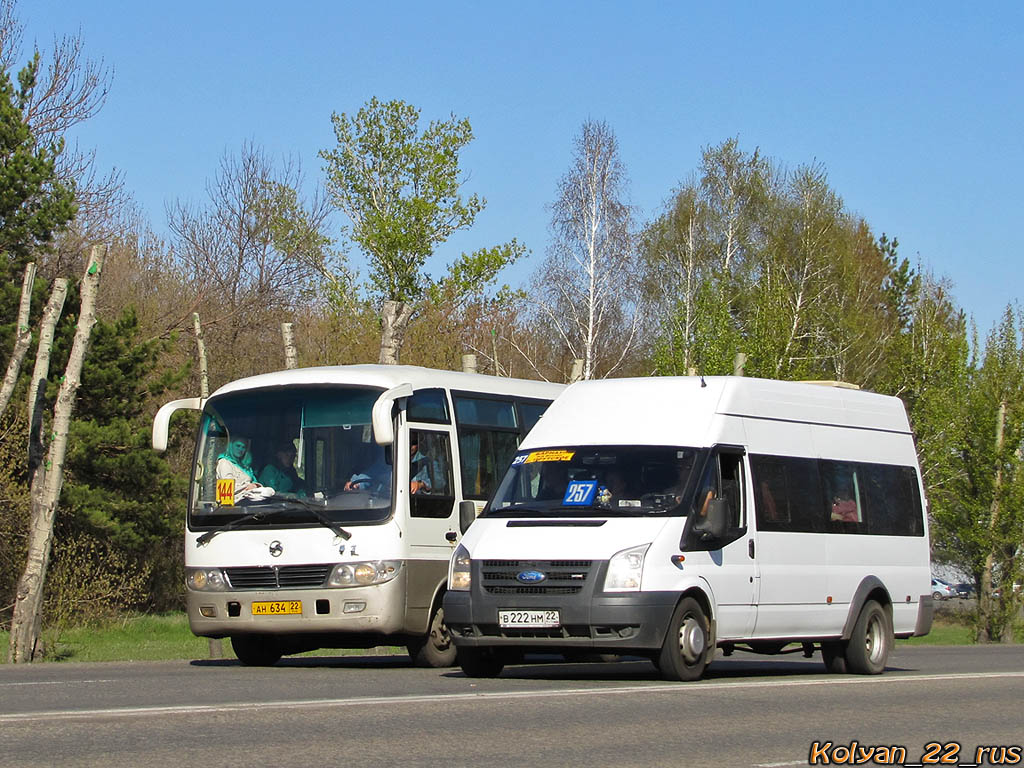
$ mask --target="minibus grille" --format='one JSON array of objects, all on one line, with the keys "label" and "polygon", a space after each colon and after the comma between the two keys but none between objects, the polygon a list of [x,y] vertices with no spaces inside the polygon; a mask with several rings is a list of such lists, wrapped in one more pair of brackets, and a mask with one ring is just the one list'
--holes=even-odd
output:
[{"label": "minibus grille", "polygon": [[[481,562],[482,587],[487,593],[497,595],[570,595],[579,593],[589,578],[593,564],[592,560],[563,560],[541,561],[505,560],[485,560]],[[540,583],[521,583],[516,576],[526,570],[542,572],[546,578]]]},{"label": "minibus grille", "polygon": [[323,585],[331,569],[331,565],[294,565],[296,566],[254,567],[225,568],[228,581],[234,590],[318,587]]}]

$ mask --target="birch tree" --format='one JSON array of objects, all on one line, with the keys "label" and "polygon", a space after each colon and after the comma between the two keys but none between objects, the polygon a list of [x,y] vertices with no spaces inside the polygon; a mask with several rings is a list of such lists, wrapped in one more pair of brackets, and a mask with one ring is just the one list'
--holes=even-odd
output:
[{"label": "birch tree", "polygon": [[571,358],[583,359],[583,379],[612,375],[626,359],[636,340],[640,314],[640,278],[632,228],[632,211],[626,200],[628,181],[615,134],[606,122],[587,120],[576,139],[570,168],[559,181],[557,198],[551,206],[553,238],[544,264],[535,281],[539,312],[556,332]]},{"label": "birch tree", "polygon": [[32,661],[37,649],[42,617],[43,590],[52,547],[54,527],[63,480],[63,469],[72,414],[92,328],[96,320],[95,308],[104,255],[103,249],[94,247],[81,286],[81,306],[73,344],[54,410],[51,439],[43,472],[35,472],[31,493],[31,515],[26,566],[17,585],[9,642],[8,663],[24,663]]}]

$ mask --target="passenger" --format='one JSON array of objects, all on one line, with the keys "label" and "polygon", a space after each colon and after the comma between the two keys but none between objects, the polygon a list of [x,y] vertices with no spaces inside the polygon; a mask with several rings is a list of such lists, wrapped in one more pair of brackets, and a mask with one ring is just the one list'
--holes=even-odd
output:
[{"label": "passenger", "polygon": [[273,460],[264,467],[259,477],[259,482],[266,486],[271,486],[278,492],[305,495],[303,484],[296,471],[294,465],[297,453],[293,441],[285,441],[275,450]]},{"label": "passenger", "polygon": [[251,466],[252,458],[249,449],[249,441],[245,438],[236,436],[229,443],[225,452],[219,455],[216,466],[217,480],[234,479],[234,494],[235,500],[241,499],[247,492],[263,487],[257,480]]},{"label": "passenger", "polygon": [[832,500],[831,517],[832,521],[853,522],[855,523],[860,521],[857,504],[853,497],[853,494],[848,483],[842,482],[838,485]]},{"label": "passenger", "polygon": [[417,432],[410,432],[410,489],[412,494],[423,493],[429,493],[432,489],[428,464],[429,460],[427,456],[419,451],[419,440]]}]

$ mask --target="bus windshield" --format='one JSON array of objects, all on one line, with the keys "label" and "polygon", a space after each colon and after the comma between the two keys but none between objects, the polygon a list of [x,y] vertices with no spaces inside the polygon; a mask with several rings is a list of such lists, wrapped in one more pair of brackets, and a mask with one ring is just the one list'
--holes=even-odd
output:
[{"label": "bus windshield", "polygon": [[517,454],[493,498],[481,516],[498,517],[535,516],[609,516],[687,515],[689,511],[690,489],[698,462],[698,450],[691,448],[648,446],[585,446],[522,451]]},{"label": "bus windshield", "polygon": [[[374,441],[371,425],[371,409],[382,390],[369,388],[314,386],[267,389],[230,393],[209,400],[202,415],[188,523],[193,529],[218,528],[236,521],[238,526],[279,526],[311,524],[377,522],[390,517],[392,501],[392,452]],[[267,514],[251,514],[263,508]]]}]

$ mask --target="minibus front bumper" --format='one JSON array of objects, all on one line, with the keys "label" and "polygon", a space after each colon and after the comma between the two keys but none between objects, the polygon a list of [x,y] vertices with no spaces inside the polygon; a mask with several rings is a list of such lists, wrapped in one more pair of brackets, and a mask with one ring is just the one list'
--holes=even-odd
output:
[{"label": "minibus front bumper", "polygon": [[[679,596],[676,592],[650,592],[606,593],[585,591],[573,596],[494,595],[476,591],[447,591],[444,600],[445,622],[457,646],[486,647],[516,647],[526,650],[628,652],[648,653],[661,647]],[[502,627],[498,613],[505,611],[537,612],[558,611],[558,627]]]}]

